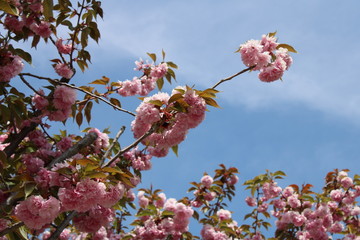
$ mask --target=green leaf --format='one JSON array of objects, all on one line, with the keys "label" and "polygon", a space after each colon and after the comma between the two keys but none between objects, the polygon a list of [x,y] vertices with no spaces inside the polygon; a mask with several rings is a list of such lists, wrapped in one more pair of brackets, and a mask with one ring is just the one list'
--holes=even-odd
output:
[{"label": "green leaf", "polygon": [[30,195],[32,195],[30,194],[34,191],[36,184],[34,183],[25,183],[24,189],[25,197],[26,198]]},{"label": "green leaf", "polygon": [[108,176],[107,174],[100,172],[94,172],[96,173],[92,173],[88,175],[87,176],[87,177],[92,178],[107,178]]},{"label": "green leaf", "polygon": [[78,125],[80,127],[83,121],[83,116],[81,112],[78,112],[76,116],[76,122]]},{"label": "green leaf", "polygon": [[43,3],[43,13],[46,19],[49,19],[53,17],[53,0],[44,0]]},{"label": "green leaf", "polygon": [[172,95],[168,101],[169,104],[182,98],[183,98],[183,95],[179,93]]},{"label": "green leaf", "polygon": [[159,78],[156,82],[158,88],[161,92],[161,90],[164,84],[164,79],[163,78]]},{"label": "green leaf", "polygon": [[91,117],[91,112],[93,104],[93,103],[94,102],[90,101],[86,104],[84,112],[87,122],[90,123]]},{"label": "green leaf", "polygon": [[276,35],[277,31],[273,32],[266,34],[270,37],[274,37]]},{"label": "green leaf", "polygon": [[163,61],[165,58],[166,54],[164,50],[162,48],[162,55]]},{"label": "green leaf", "polygon": [[291,46],[287,44],[279,44],[277,47],[277,49],[281,48],[285,48],[286,49],[290,52],[297,53],[297,51]]},{"label": "green leaf", "polygon": [[167,217],[176,215],[174,213],[174,212],[166,210],[164,210],[161,215],[163,217]]},{"label": "green leaf", "polygon": [[156,62],[156,54],[154,53],[147,53],[148,56],[155,62]]},{"label": "green leaf", "polygon": [[178,66],[174,63],[170,61],[165,63],[167,64],[167,65],[172,68],[177,69],[178,69]]},{"label": "green leaf", "polygon": [[220,108],[220,107],[214,99],[210,98],[202,98],[205,100],[206,104],[207,104],[214,107],[219,108]]},{"label": "green leaf", "polygon": [[163,102],[159,100],[151,100],[147,102],[150,103],[156,106],[157,106],[161,107],[163,104]]},{"label": "green leaf", "polygon": [[0,10],[2,10],[7,13],[12,15],[19,16],[19,12],[17,8],[11,5],[5,0],[0,0]]},{"label": "green leaf", "polygon": [[110,102],[114,105],[120,107],[121,107],[121,104],[119,100],[115,98],[110,98]]},{"label": "green leaf", "polygon": [[173,152],[174,152],[177,157],[178,157],[178,145],[173,146],[171,147]]},{"label": "green leaf", "polygon": [[19,48],[15,49],[14,48],[15,53],[27,62],[27,63],[32,64],[32,59],[31,55],[27,52]]}]

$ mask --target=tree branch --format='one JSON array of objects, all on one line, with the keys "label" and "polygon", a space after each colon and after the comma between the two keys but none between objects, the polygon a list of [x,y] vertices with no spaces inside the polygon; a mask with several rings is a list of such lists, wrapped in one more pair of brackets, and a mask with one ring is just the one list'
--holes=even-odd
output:
[{"label": "tree branch", "polygon": [[0,230],[0,235],[1,237],[15,230],[24,225],[24,223],[23,222],[19,222],[15,224],[10,227],[5,229],[1,231]]},{"label": "tree branch", "polygon": [[77,212],[75,211],[71,211],[73,212],[70,212],[66,218],[61,224],[62,225],[58,226],[56,230],[47,240],[54,240],[58,239],[58,238],[62,232],[68,225],[72,219],[72,218],[76,216]]},{"label": "tree branch", "polygon": [[109,101],[103,98],[102,97],[85,90],[79,87],[69,84],[65,82],[62,82],[56,79],[54,79],[43,77],[38,76],[28,73],[23,73],[18,75],[24,75],[31,76],[35,78],[46,80],[62,85],[75,89],[102,101],[107,104],[118,110],[129,114],[133,116],[136,116],[135,113],[119,107],[113,104]]},{"label": "tree branch", "polygon": [[79,152],[82,148],[91,144],[98,138],[98,135],[94,132],[93,132],[86,134],[84,138],[64,152],[63,154],[56,158],[51,161],[47,166],[48,170],[49,169],[57,163],[61,162],[73,156]]},{"label": "tree branch", "polygon": [[105,160],[108,156],[118,140],[125,130],[125,126],[122,126],[118,133],[116,134],[115,138],[114,138],[112,143],[107,150],[103,156],[101,161],[99,165],[102,166]]},{"label": "tree branch", "polygon": [[224,82],[228,81],[248,71],[252,70],[255,66],[251,66],[251,67],[245,69],[227,78],[221,80],[212,87],[212,89],[214,89],[218,86]]},{"label": "tree branch", "polygon": [[109,166],[118,158],[123,154],[139,144],[140,142],[150,135],[156,131],[159,126],[160,125],[153,125],[152,128],[139,138],[131,144],[122,150],[117,153],[104,167],[108,167]]}]

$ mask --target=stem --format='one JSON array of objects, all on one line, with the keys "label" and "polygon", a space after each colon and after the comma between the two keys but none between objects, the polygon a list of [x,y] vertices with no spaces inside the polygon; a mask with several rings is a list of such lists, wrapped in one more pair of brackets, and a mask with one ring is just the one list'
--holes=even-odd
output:
[{"label": "stem", "polygon": [[20,79],[22,80],[25,85],[26,85],[33,91],[38,95],[43,97],[45,97],[41,94],[30,85],[29,82],[26,81],[23,75],[19,75]]},{"label": "stem", "polygon": [[85,8],[85,0],[83,0],[81,6],[80,13],[79,11],[76,27],[72,40],[72,48],[70,54],[70,68],[73,68],[73,54],[75,47],[74,48],[75,44],[75,40],[77,37],[78,32],[81,30],[80,25],[79,27],[80,23],[82,12]]},{"label": "stem", "polygon": [[56,163],[61,162],[73,156],[79,152],[82,148],[91,144],[98,138],[98,135],[96,133],[92,132],[85,135],[85,137],[73,146],[71,147],[67,150],[60,156],[54,159],[47,167],[49,169],[56,164]]},{"label": "stem", "polygon": [[24,223],[23,222],[19,222],[15,224],[8,228],[7,228],[0,232],[0,236],[2,236],[6,235],[6,234],[11,232],[15,230],[24,225]]},{"label": "stem", "polygon": [[122,126],[118,133],[116,134],[115,138],[114,138],[112,143],[107,150],[103,156],[101,161],[99,165],[101,166],[103,165],[105,160],[108,156],[118,140],[125,130],[125,126]]},{"label": "stem", "polygon": [[69,84],[65,82],[61,82],[61,81],[49,78],[37,76],[29,73],[23,73],[18,75],[25,75],[35,77],[35,78],[47,80],[58,84],[61,85],[67,86],[67,87],[75,89],[91,96],[104,102],[109,105],[118,110],[129,114],[133,116],[137,116],[133,113],[125,109],[119,107],[113,104],[100,96],[94,94],[79,87]]},{"label": "stem", "polygon": [[136,146],[143,140],[157,130],[158,126],[159,125],[154,125],[152,128],[139,138],[131,144],[122,150],[117,153],[104,167],[108,167],[109,166],[118,158],[124,153],[128,151],[132,148]]},{"label": "stem", "polygon": [[66,218],[56,230],[48,239],[49,240],[54,240],[58,239],[58,238],[62,232],[68,225],[72,219],[72,218],[76,216],[76,211],[71,211],[73,212],[70,212],[68,216]]},{"label": "stem", "polygon": [[255,66],[251,66],[251,67],[245,69],[227,78],[221,80],[212,87],[212,89],[214,89],[218,86],[224,82],[228,81],[248,71],[252,70]]}]

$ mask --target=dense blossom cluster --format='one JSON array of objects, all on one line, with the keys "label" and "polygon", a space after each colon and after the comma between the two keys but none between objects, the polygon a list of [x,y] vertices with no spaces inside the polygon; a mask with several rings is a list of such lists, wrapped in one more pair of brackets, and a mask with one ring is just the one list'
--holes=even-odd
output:
[{"label": "dense blossom cluster", "polygon": [[132,128],[135,138],[139,138],[152,128],[153,125],[158,124],[158,129],[142,142],[149,147],[147,149],[151,155],[158,157],[162,157],[166,156],[170,148],[179,144],[184,140],[189,129],[198,126],[205,117],[206,103],[193,89],[179,87],[173,91],[172,96],[179,94],[183,98],[186,108],[184,112],[179,112],[173,109],[173,104],[168,102],[171,97],[166,93],[159,93],[144,99],[143,103],[136,109],[137,115],[135,119],[132,123]]},{"label": "dense blossom cluster", "polygon": [[40,196],[30,196],[27,200],[23,201],[16,206],[14,212],[17,217],[22,221],[30,228],[36,229],[40,229],[47,224],[50,224],[58,215],[60,211],[60,202],[56,198],[50,197],[47,201]]},{"label": "dense blossom cluster", "polygon": [[[344,233],[346,225],[351,228],[350,233],[347,233],[342,239],[350,240],[351,239],[358,239],[357,234],[360,234],[359,221],[360,209],[356,202],[356,198],[360,196],[360,190],[359,186],[354,186],[352,178],[349,177],[345,171],[339,171],[334,181],[339,184],[331,187],[328,183],[329,188],[324,196],[319,195],[317,201],[311,196],[312,192],[307,188],[311,187],[306,185],[300,193],[298,187],[294,185],[289,186],[283,189],[271,180],[264,183],[261,188],[262,194],[261,198],[247,197],[245,202],[252,207],[256,207],[257,213],[267,213],[269,205],[273,205],[273,210],[271,210],[271,215],[277,218],[276,224],[278,237],[295,237],[302,240],[310,239],[319,240],[328,240],[334,234]],[[297,235],[290,235],[295,233]]]},{"label": "dense blossom cluster", "polygon": [[144,74],[140,78],[134,77],[131,81],[127,80],[119,83],[120,87],[117,92],[122,96],[130,96],[139,95],[144,96],[148,95],[151,91],[155,89],[156,83],[157,80],[163,78],[166,74],[168,70],[168,67],[166,63],[161,63],[158,65],[151,64],[147,62],[145,63],[141,58],[140,61],[135,61],[136,67],[134,70],[140,71]]},{"label": "dense blossom cluster", "polygon": [[280,79],[283,75],[284,71],[288,70],[291,65],[293,60],[288,53],[288,49],[278,44],[275,36],[269,34],[267,35],[263,35],[261,40],[250,40],[240,46],[239,51],[242,59],[245,65],[249,67],[253,67],[253,70],[259,70],[259,80],[266,82],[271,82]]},{"label": "dense blossom cluster", "polygon": [[14,77],[18,75],[23,69],[24,65],[21,58],[20,57],[15,55],[15,56],[8,52],[4,53],[6,54],[0,54],[0,82],[8,82]]},{"label": "dense blossom cluster", "polygon": [[76,92],[74,89],[61,85],[60,85],[55,88],[53,95],[51,99],[51,106],[48,99],[44,95],[44,91],[40,90],[32,99],[34,105],[37,110],[41,110],[44,116],[47,116],[49,120],[54,121],[64,121],[70,116],[72,111],[71,107],[75,103],[76,99]]},{"label": "dense blossom cluster", "polygon": [[192,208],[177,200],[173,198],[166,199],[166,195],[162,193],[158,194],[155,201],[150,197],[144,194],[141,190],[138,194],[139,204],[141,208],[145,209],[151,204],[155,205],[151,205],[157,208],[155,215],[151,216],[143,216],[138,220],[140,224],[135,228],[129,236],[132,236],[132,240],[139,240],[146,239],[151,240],[166,239],[169,235],[175,240],[181,238],[182,234],[188,231],[188,226],[191,218],[194,212]]}]

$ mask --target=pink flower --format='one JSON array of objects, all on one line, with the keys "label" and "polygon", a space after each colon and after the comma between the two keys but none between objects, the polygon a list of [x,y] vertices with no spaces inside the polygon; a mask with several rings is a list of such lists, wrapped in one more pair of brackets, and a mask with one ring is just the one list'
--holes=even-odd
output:
[{"label": "pink flower", "polygon": [[50,27],[50,24],[51,23],[42,21],[40,24],[38,24],[34,22],[31,24],[29,28],[36,34],[44,38],[49,38],[52,33],[52,31]]},{"label": "pink flower", "polygon": [[93,128],[88,131],[88,133],[95,132],[98,136],[94,143],[95,153],[99,153],[101,149],[106,149],[109,145],[109,136],[105,133],[101,132],[100,130],[96,128]]},{"label": "pink flower", "polygon": [[201,183],[205,186],[203,187],[210,188],[213,182],[213,178],[212,177],[208,175],[204,175],[201,179]]},{"label": "pink flower", "polygon": [[289,197],[288,198],[287,200],[289,205],[290,205],[291,208],[297,208],[301,206],[301,203],[299,199],[298,200],[298,196],[299,195],[295,194]]},{"label": "pink flower", "polygon": [[282,77],[284,72],[286,68],[286,64],[285,61],[280,58],[277,58],[277,60],[269,66],[261,69],[259,75],[259,79],[264,82],[272,82],[278,80]]},{"label": "pink flower", "polygon": [[138,198],[138,202],[140,206],[140,207],[145,208],[147,207],[149,203],[149,199],[143,195],[146,193],[142,191],[139,191],[137,196]]},{"label": "pink flower", "polygon": [[19,56],[15,56],[9,53],[8,53],[4,56],[0,56],[2,58],[0,61],[0,82],[9,82],[10,80],[11,79],[19,74],[23,69],[24,65],[20,57]]},{"label": "pink flower", "polygon": [[168,70],[168,67],[166,63],[163,63],[159,64],[159,65],[152,68],[150,74],[151,77],[160,78],[164,77]]},{"label": "pink flower", "polygon": [[75,103],[76,99],[76,91],[73,89],[66,86],[61,86],[61,85],[56,87],[54,93],[53,98],[54,96],[53,105],[58,109],[66,109],[71,108],[71,106]]},{"label": "pink flower", "polygon": [[340,182],[345,189],[346,187],[346,189],[353,186],[353,182],[352,178],[348,177],[343,177],[340,181]]},{"label": "pink flower", "polygon": [[159,195],[158,193],[159,200],[158,198],[155,202],[155,206],[159,208],[165,207],[164,206],[166,199],[166,195],[164,193],[160,193]]},{"label": "pink flower", "polygon": [[250,40],[240,46],[240,52],[242,60],[245,65],[249,67],[256,66],[255,69],[258,70],[266,66],[270,63],[271,59],[269,52],[264,52],[263,46],[259,40]]},{"label": "pink flower", "polygon": [[98,206],[91,209],[87,212],[82,214],[77,215],[73,220],[74,225],[79,231],[84,232],[96,233],[102,226],[107,227],[111,221],[113,221],[115,214],[114,210],[113,210],[109,208],[105,208],[101,206]]},{"label": "pink flower", "polygon": [[227,182],[228,185],[235,185],[238,181],[239,180],[238,176],[234,175],[231,175]]},{"label": "pink flower", "polygon": [[74,73],[67,64],[63,63],[59,63],[55,65],[55,71],[58,75],[67,79],[71,79],[71,78],[74,74]]},{"label": "pink flower", "polygon": [[125,190],[125,186],[120,183],[119,183],[114,186],[115,185],[110,185],[107,190],[106,193],[102,196],[101,197],[102,199],[98,203],[104,207],[108,207],[108,208],[113,206],[124,196]]},{"label": "pink flower", "polygon": [[221,209],[215,214],[219,217],[220,220],[226,220],[231,218],[231,212],[227,210]]},{"label": "pink flower", "polygon": [[252,197],[247,196],[245,200],[248,206],[253,207],[257,205],[256,199]]},{"label": "pink flower", "polygon": [[59,38],[56,42],[55,44],[59,52],[63,54],[70,54],[72,49],[72,44],[63,44],[63,39],[61,38]]},{"label": "pink flower", "polygon": [[344,196],[345,195],[343,191],[340,189],[334,189],[336,190],[332,190],[330,193],[330,196],[333,201],[340,202]]},{"label": "pink flower", "polygon": [[262,36],[261,45],[263,45],[263,49],[264,53],[266,51],[271,52],[275,51],[277,46],[278,46],[277,39],[277,38],[273,36],[271,37],[268,35],[264,35]]},{"label": "pink flower", "polygon": [[265,203],[260,204],[257,209],[259,213],[260,212],[266,212],[268,208],[268,203],[263,202]]},{"label": "pink flower", "polygon": [[34,229],[41,229],[45,225],[50,223],[56,218],[60,211],[60,202],[55,198],[51,197],[47,200],[45,200],[40,196],[30,196],[28,199],[21,202],[15,207],[15,214],[20,220],[24,222],[27,227]]},{"label": "pink flower", "polygon": [[24,22],[18,19],[18,17],[11,15],[7,15],[5,19],[4,24],[6,27],[8,29],[15,32],[21,32],[23,27],[24,27]]},{"label": "pink flower", "polygon": [[32,101],[34,104],[36,109],[41,110],[45,109],[49,104],[49,102],[44,96],[44,92],[42,89],[37,92],[42,95],[35,94],[33,98],[32,97]]},{"label": "pink flower", "polygon": [[106,187],[103,183],[99,183],[93,180],[87,179],[78,182],[75,188],[59,188],[58,196],[62,204],[62,206],[65,211],[74,210],[81,212],[85,212],[101,203],[106,193]]}]

